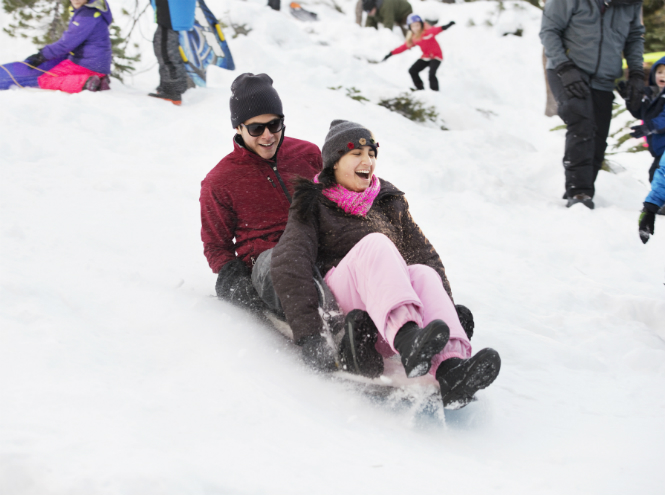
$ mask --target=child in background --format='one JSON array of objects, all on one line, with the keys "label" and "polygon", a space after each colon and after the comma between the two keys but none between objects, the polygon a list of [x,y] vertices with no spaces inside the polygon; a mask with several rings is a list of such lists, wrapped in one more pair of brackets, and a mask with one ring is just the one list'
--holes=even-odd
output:
[{"label": "child in background", "polygon": [[398,47],[385,56],[383,61],[386,61],[390,56],[399,54],[418,45],[422,51],[422,57],[413,64],[409,71],[415,86],[415,90],[423,90],[424,86],[423,82],[418,74],[427,67],[429,67],[429,81],[430,89],[434,91],[439,91],[439,85],[436,76],[436,72],[442,62],[443,56],[441,48],[435,38],[436,35],[451,27],[456,22],[452,21],[444,27],[430,27],[429,24],[424,23],[421,17],[415,14],[410,14],[407,19],[407,25],[409,30],[405,44]]},{"label": "child in background", "polygon": [[655,158],[649,170],[649,182],[653,181],[655,171],[658,169],[661,158],[665,150],[665,57],[661,57],[652,67],[649,76],[649,86],[645,87],[641,102],[634,102],[626,101],[627,107],[633,116],[644,121],[641,125],[633,126],[631,136],[635,138],[646,137],[650,153]]},{"label": "child in background", "polygon": [[654,234],[655,228],[655,216],[665,204],[665,157],[661,157],[660,162],[660,166],[656,168],[653,177],[651,184],[651,191],[647,196],[643,204],[643,209],[639,218],[639,234],[640,238],[645,245],[648,241],[650,236]]},{"label": "child in background", "polygon": [[43,74],[38,79],[38,86],[43,89],[59,90],[70,93],[77,93],[83,90],[96,91],[109,89],[109,76],[111,64],[112,51],[109,28],[113,18],[106,0],[71,0],[71,16],[68,28],[57,42],[46,46],[37,53],[27,58],[24,63],[36,68],[46,61],[66,57],[63,61]]}]

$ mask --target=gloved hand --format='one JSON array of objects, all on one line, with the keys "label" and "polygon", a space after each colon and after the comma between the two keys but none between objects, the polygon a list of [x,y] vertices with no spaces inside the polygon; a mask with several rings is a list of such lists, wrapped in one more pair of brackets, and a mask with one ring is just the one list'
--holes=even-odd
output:
[{"label": "gloved hand", "polygon": [[655,215],[659,208],[654,204],[645,202],[644,207],[639,218],[639,235],[644,245],[647,243],[651,235],[654,235],[655,225]]},{"label": "gloved hand", "polygon": [[393,55],[392,52],[389,52],[382,60],[383,63],[385,61]]},{"label": "gloved hand", "polygon": [[24,62],[34,67],[37,67],[47,60],[46,59],[40,51],[28,57]]},{"label": "gloved hand", "polygon": [[473,335],[475,325],[473,315],[469,309],[465,306],[461,305],[455,305],[456,310],[461,324],[467,336],[470,340]]},{"label": "gloved hand", "polygon": [[627,84],[625,80],[622,80],[617,83],[615,88],[622,98],[625,100],[628,98],[627,88]]},{"label": "gloved hand", "polygon": [[324,336],[317,334],[306,337],[301,340],[302,352],[303,361],[310,367],[317,371],[324,372],[329,372],[337,370],[336,358],[336,354],[335,350],[331,348]]},{"label": "gloved hand", "polygon": [[442,29],[445,30],[449,29],[451,26],[455,24],[455,21],[452,21],[450,22],[444,26],[442,26]]},{"label": "gloved hand", "polygon": [[631,137],[635,138],[639,138],[647,136],[652,134],[652,130],[650,130],[647,124],[640,124],[642,125],[632,126],[631,128],[633,132],[630,133]]},{"label": "gloved hand", "polygon": [[626,84],[626,90],[627,100],[631,102],[637,102],[641,101],[643,92],[645,85],[645,77],[643,69],[631,69],[629,72],[629,76],[628,80]]},{"label": "gloved hand", "polygon": [[571,98],[585,98],[590,92],[588,84],[582,77],[580,70],[571,62],[565,62],[557,67],[555,70],[561,81],[567,94]]}]

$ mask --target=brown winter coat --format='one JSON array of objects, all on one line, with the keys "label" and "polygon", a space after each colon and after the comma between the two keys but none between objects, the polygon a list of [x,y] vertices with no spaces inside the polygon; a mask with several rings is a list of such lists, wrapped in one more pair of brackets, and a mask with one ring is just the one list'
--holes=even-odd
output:
[{"label": "brown winter coat", "polygon": [[322,324],[318,311],[318,297],[313,278],[315,266],[324,274],[339,263],[360,240],[370,233],[383,233],[393,242],[408,265],[421,264],[433,267],[441,277],[445,291],[453,298],[440,257],[410,215],[404,193],[387,181],[380,180],[381,189],[366,217],[362,217],[346,213],[322,194],[322,185],[302,180],[297,187],[285,231],[273,251],[271,271],[274,286],[284,309],[296,343],[305,337],[322,332]]}]

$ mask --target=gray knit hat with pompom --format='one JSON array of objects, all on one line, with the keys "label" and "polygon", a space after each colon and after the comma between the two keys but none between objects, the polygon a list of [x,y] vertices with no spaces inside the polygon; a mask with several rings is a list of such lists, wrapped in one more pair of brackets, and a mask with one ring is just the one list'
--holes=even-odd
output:
[{"label": "gray knit hat with pompom", "polygon": [[331,167],[345,154],[353,149],[360,148],[366,145],[370,146],[378,156],[378,149],[379,145],[371,131],[360,124],[344,120],[333,120],[322,148],[323,168]]}]

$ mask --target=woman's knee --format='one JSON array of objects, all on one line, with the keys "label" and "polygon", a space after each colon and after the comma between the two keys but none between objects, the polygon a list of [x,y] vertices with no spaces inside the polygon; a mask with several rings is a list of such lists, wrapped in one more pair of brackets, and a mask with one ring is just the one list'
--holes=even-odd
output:
[{"label": "woman's knee", "polygon": [[373,256],[380,256],[390,254],[397,254],[401,259],[401,255],[395,245],[385,234],[379,233],[371,233],[362,238],[353,249],[357,249],[360,255]]}]

